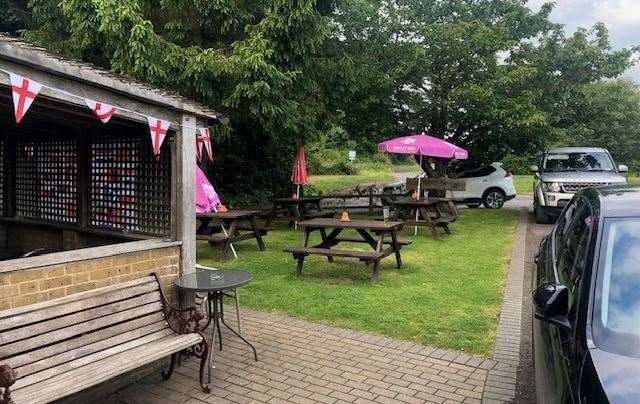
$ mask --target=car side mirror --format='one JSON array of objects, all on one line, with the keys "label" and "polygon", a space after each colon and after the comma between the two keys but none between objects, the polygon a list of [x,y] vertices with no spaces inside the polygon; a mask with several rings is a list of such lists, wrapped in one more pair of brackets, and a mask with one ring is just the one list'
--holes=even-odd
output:
[{"label": "car side mirror", "polygon": [[624,165],[619,165],[618,167],[618,171],[621,173],[628,173],[629,169],[628,170],[628,166]]},{"label": "car side mirror", "polygon": [[535,289],[533,297],[533,301],[535,313],[534,314],[536,319],[555,325],[567,331],[571,329],[571,325],[568,319],[568,302],[569,292],[566,286],[554,283],[546,283]]},{"label": "car side mirror", "polygon": [[530,172],[535,173],[537,173],[539,171],[539,167],[536,165],[530,165],[529,168]]}]

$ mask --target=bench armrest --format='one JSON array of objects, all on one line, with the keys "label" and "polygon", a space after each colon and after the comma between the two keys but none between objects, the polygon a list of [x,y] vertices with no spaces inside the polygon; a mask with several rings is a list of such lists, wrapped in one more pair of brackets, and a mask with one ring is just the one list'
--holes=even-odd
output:
[{"label": "bench armrest", "polygon": [[0,364],[0,390],[0,404],[13,404],[10,393],[10,387],[14,384],[17,379],[17,375],[15,371],[8,365],[4,364]]},{"label": "bench armrest", "polygon": [[158,285],[162,301],[165,318],[171,329],[178,334],[185,334],[199,332],[207,328],[209,324],[209,322],[203,325],[201,322],[205,317],[200,310],[195,307],[189,307],[182,309],[173,306],[166,298],[158,277],[156,273],[149,274],[154,277],[158,283]]}]

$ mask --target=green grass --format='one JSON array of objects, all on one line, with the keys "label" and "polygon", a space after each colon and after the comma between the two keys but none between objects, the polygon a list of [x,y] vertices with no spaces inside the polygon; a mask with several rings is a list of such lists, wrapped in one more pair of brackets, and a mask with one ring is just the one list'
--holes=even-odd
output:
[{"label": "green grass", "polygon": [[[402,250],[403,268],[395,269],[393,256],[384,259],[381,264],[381,281],[374,284],[370,281],[371,270],[358,260],[337,258],[333,265],[321,257],[314,256],[306,258],[301,278],[294,275],[295,262],[291,255],[282,251],[285,247],[301,245],[303,232],[284,229],[282,222],[264,238],[268,249],[259,253],[255,244],[249,241],[235,244],[240,259],[221,261],[219,250],[214,250],[205,243],[198,244],[198,261],[203,264],[225,268],[245,268],[253,273],[255,279],[240,292],[243,305],[265,311],[282,313],[334,325],[482,355],[490,355],[493,349],[497,319],[502,302],[502,294],[507,262],[518,212],[505,210],[464,210],[460,219],[451,226],[453,234],[434,241],[424,229],[419,229],[419,235],[414,237],[412,228],[401,232],[401,239],[411,239],[415,242]],[[340,246],[364,249],[362,244],[350,245]],[[320,242],[317,235],[310,242]]]},{"label": "green grass", "polygon": [[513,178],[514,184],[517,194],[523,194],[527,193],[529,194],[533,193],[533,175],[514,175]]},{"label": "green grass", "polygon": [[393,176],[387,167],[380,169],[359,169],[358,174],[352,175],[318,175],[310,176],[310,181],[316,193],[320,191],[325,194],[331,192],[358,185],[372,184],[374,183],[379,185],[388,183],[393,181]]},{"label": "green grass", "polygon": [[[533,177],[532,175],[514,175],[514,185],[518,194],[528,193],[532,193],[532,189]],[[628,176],[628,183],[632,185],[640,185],[640,177],[636,176]]]}]

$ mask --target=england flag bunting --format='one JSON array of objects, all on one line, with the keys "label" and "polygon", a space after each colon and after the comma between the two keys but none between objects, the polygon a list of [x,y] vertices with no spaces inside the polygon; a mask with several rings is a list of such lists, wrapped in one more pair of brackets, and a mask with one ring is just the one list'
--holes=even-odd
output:
[{"label": "england flag bunting", "polygon": [[213,161],[213,154],[211,141],[210,132],[209,128],[199,128],[200,135],[198,137],[200,144],[199,146],[200,150],[196,152],[202,156],[202,147],[203,145],[210,160]]},{"label": "england flag bunting", "polygon": [[165,138],[171,122],[148,116],[147,118],[150,130],[151,140],[152,141],[153,153],[156,158],[159,158],[161,146]]},{"label": "england flag bunting", "polygon": [[202,155],[203,139],[201,139],[200,135],[196,134],[195,140],[196,144],[196,153],[197,161],[200,162],[202,161]]},{"label": "england flag bunting", "polygon": [[85,98],[85,102],[86,104],[102,122],[106,124],[110,119],[117,109],[111,105]]},{"label": "england flag bunting", "polygon": [[17,123],[19,123],[22,119],[43,86],[39,83],[21,76],[11,73],[9,73],[12,89],[15,117]]}]

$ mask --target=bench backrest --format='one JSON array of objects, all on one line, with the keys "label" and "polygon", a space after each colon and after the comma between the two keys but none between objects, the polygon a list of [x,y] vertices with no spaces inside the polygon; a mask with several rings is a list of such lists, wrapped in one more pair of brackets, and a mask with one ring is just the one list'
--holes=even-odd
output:
[{"label": "bench backrest", "polygon": [[103,352],[107,356],[113,347],[126,345],[142,338],[156,338],[160,335],[168,335],[172,332],[164,318],[161,294],[157,280],[152,275],[143,278],[44,302],[0,312],[0,364],[7,364],[15,370],[19,379],[32,375],[85,356]]}]

